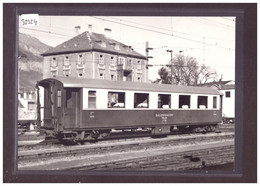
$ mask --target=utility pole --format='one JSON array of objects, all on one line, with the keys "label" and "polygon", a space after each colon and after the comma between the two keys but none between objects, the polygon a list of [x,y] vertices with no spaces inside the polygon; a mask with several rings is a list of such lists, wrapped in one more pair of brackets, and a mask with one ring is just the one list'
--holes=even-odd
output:
[{"label": "utility pole", "polygon": [[153,65],[148,64],[149,57],[150,58],[154,58],[151,56],[149,56],[149,50],[153,50],[153,48],[149,47],[149,43],[150,42],[146,41],[146,49],[145,47],[147,61],[146,68],[147,69],[149,68],[147,67],[152,67]]},{"label": "utility pole", "polygon": [[205,37],[203,37],[203,60],[205,64]]},{"label": "utility pole", "polygon": [[147,60],[149,58],[154,58],[151,56],[149,56],[149,50],[153,50],[153,48],[149,47],[149,43],[150,42],[146,41],[146,56]]},{"label": "utility pole", "polygon": [[146,41],[146,46],[145,51],[146,49],[146,55],[147,61],[146,68],[147,70],[144,71],[146,71],[145,74],[145,80],[146,78],[145,82],[148,78],[148,72],[148,68],[152,66],[152,65],[149,64],[149,58],[154,58],[151,56],[149,56],[149,50],[153,50],[154,49],[149,47],[149,43],[150,42]]},{"label": "utility pole", "polygon": [[175,84],[173,82],[174,78],[173,73],[173,66],[172,53],[174,51],[170,50],[166,50],[166,51],[171,53],[171,84]]}]

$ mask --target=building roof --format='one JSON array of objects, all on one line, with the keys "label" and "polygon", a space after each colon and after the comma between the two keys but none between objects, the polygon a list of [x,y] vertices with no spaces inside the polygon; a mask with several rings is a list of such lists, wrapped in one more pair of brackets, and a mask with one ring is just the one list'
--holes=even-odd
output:
[{"label": "building roof", "polygon": [[27,56],[24,52],[20,50],[20,49],[19,47],[18,53],[18,57],[27,57]]},{"label": "building roof", "polygon": [[224,90],[235,89],[235,84],[225,84],[227,85],[223,85],[221,88],[221,90]]},{"label": "building roof", "polygon": [[215,81],[207,83],[206,83],[202,86],[208,87],[212,87],[212,88],[214,87],[220,90],[233,89],[235,89],[235,82],[233,80],[230,80],[226,81],[221,81],[217,82]]},{"label": "building roof", "polygon": [[47,56],[61,54],[80,52],[96,51],[114,54],[124,55],[128,56],[142,59],[146,59],[146,57],[133,50],[133,48],[110,38],[105,36],[105,35],[86,31],[59,45],[55,47],[50,49],[41,55],[43,56]]},{"label": "building roof", "polygon": [[144,91],[163,92],[167,92],[182,93],[186,94],[190,93],[197,94],[211,94],[218,95],[223,94],[217,90],[211,88],[205,87],[188,86],[176,85],[165,84],[145,83],[138,82],[120,81],[103,80],[95,79],[83,79],[68,77],[58,77],[56,78],[50,78],[42,80],[39,84],[40,85],[45,82],[51,80],[57,80],[61,82],[65,88],[93,88],[97,89],[98,88],[103,89],[124,90]]}]

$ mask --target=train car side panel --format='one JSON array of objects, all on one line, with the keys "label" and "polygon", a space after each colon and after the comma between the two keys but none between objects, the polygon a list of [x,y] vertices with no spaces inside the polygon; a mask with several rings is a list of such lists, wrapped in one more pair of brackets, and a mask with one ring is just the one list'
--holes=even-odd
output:
[{"label": "train car side panel", "polygon": [[82,113],[82,122],[78,128],[84,129],[103,128],[120,128],[143,127],[151,127],[159,125],[183,125],[206,124],[213,124],[221,122],[221,112],[218,110],[83,110]]}]

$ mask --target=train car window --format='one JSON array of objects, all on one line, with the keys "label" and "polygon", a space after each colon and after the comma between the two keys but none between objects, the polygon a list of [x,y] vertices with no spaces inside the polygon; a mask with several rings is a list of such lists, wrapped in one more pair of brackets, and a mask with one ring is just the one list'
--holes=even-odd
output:
[{"label": "train car window", "polygon": [[125,108],[125,93],[123,92],[108,92],[108,108]]},{"label": "train car window", "polygon": [[149,108],[149,103],[148,105],[149,101],[149,94],[145,93],[135,93],[134,96],[134,108]]},{"label": "train car window", "polygon": [[206,108],[208,108],[208,100],[207,102],[208,98],[207,96],[198,96],[197,107],[198,108],[203,108],[201,109]]},{"label": "train car window", "polygon": [[171,95],[169,94],[158,94],[158,108],[171,108]]},{"label": "train car window", "polygon": [[58,90],[57,93],[57,107],[61,107],[61,90]]},{"label": "train car window", "polygon": [[89,91],[88,94],[88,108],[96,108],[96,91]]},{"label": "train car window", "polygon": [[65,104],[66,108],[72,108],[72,94],[71,90],[67,89],[66,92],[66,106]]},{"label": "train car window", "polygon": [[190,108],[190,95],[179,95],[179,108]]},{"label": "train car window", "polygon": [[213,98],[213,108],[217,108],[217,97],[215,95]]}]

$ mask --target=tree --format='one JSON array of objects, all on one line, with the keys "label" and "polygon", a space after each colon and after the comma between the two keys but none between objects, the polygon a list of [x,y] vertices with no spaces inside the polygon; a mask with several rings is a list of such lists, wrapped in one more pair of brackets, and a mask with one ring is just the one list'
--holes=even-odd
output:
[{"label": "tree", "polygon": [[[214,81],[217,79],[217,75],[216,71],[211,69],[210,67],[205,65],[206,64],[199,65],[195,57],[180,55],[182,54],[178,54],[172,59],[172,63],[173,67],[171,70],[171,65],[167,65],[167,68],[163,67],[158,70],[158,73],[160,77],[156,82],[162,81],[160,83],[171,84],[172,79],[173,79],[173,84],[179,85],[196,86],[201,86],[209,81],[209,80]],[[171,79],[171,75],[174,77],[172,78]]]}]

